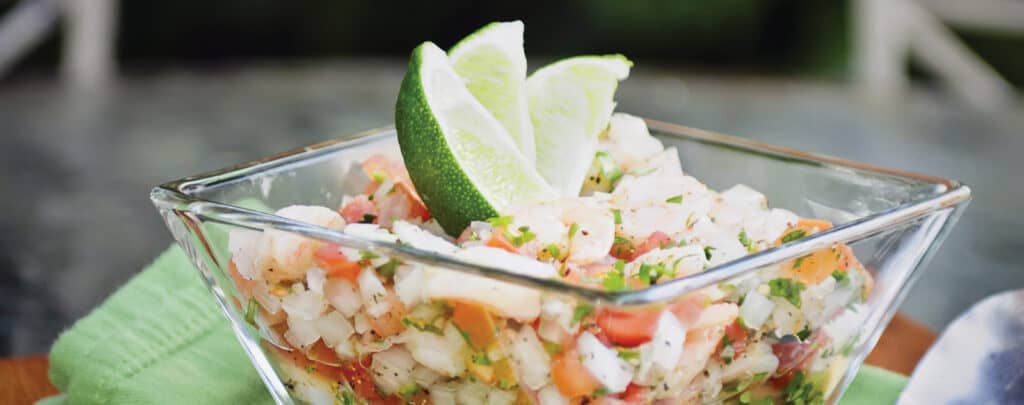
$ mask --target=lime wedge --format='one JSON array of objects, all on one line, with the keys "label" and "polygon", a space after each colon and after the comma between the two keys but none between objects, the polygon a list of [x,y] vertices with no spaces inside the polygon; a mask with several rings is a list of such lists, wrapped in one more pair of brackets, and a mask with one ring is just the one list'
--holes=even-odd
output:
[{"label": "lime wedge", "polygon": [[491,23],[463,39],[451,49],[449,53],[451,62],[458,75],[462,77],[468,89],[494,116],[508,132],[520,151],[532,165],[535,160],[535,150],[532,125],[529,117],[525,85],[527,65],[523,45],[523,37],[524,27],[521,21],[499,23]]},{"label": "lime wedge", "polygon": [[558,196],[519,151],[507,131],[468,90],[452,67],[446,54],[433,43],[425,42],[414,50],[400,90],[396,107],[396,127],[403,158],[412,180],[428,209],[449,234],[458,235],[472,220],[481,220],[499,215],[514,202],[552,199]]},{"label": "lime wedge", "polygon": [[527,88],[529,110],[533,126],[537,153],[536,167],[539,172],[561,196],[578,196],[597,150],[599,134],[606,129],[615,104],[613,98],[618,82],[626,78],[632,63],[622,55],[607,55],[603,56],[584,56],[565,59],[541,68],[527,78]]}]

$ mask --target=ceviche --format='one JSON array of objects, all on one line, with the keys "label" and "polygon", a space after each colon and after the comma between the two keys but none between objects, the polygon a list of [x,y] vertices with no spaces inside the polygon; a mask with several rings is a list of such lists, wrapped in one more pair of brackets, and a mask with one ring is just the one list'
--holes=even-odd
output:
[{"label": "ceviche", "polygon": [[[821,403],[845,368],[848,352],[857,335],[863,303],[873,279],[842,243],[683,297],[667,305],[634,309],[604,307],[460,272],[422,265],[278,231],[235,230],[230,233],[231,273],[247,302],[239,302],[247,321],[260,329],[275,353],[287,360],[283,376],[298,396],[312,403],[559,404],[598,403]],[[277,210],[277,215],[377,241],[393,242],[538,278],[548,278],[605,290],[638,289],[704,271],[716,265],[829,229],[832,224],[769,206],[765,196],[741,184],[718,193],[682,171],[677,152],[649,134],[643,119],[615,113],[603,134],[580,196],[512,205],[503,215],[472,222],[456,237],[449,236],[430,215],[401,161],[377,155],[368,158],[349,176],[362,184],[363,193],[347,196],[338,207],[296,205]]]}]

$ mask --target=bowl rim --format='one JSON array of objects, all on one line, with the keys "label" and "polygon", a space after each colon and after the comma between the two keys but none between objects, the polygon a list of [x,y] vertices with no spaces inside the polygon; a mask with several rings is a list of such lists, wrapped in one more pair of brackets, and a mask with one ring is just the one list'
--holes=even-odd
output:
[{"label": "bowl rim", "polygon": [[622,306],[639,306],[665,303],[681,296],[781,261],[804,255],[840,242],[856,241],[941,210],[954,210],[971,199],[971,189],[958,181],[906,171],[884,168],[864,163],[764,143],[747,139],[645,118],[649,128],[663,135],[688,139],[828,168],[850,170],[935,185],[934,194],[919,201],[910,202],[847,222],[820,233],[723,263],[698,273],[639,289],[608,291],[566,283],[562,280],[535,278],[494,267],[465,262],[452,256],[426,251],[395,243],[369,240],[334,230],[231,204],[201,198],[194,195],[205,189],[245,180],[263,173],[326,158],[340,150],[371,143],[397,135],[393,125],[364,131],[215,170],[167,182],[152,189],[149,197],[158,209],[182,213],[187,212],[204,220],[256,230],[275,229],[391,256],[569,296],[599,304]]}]

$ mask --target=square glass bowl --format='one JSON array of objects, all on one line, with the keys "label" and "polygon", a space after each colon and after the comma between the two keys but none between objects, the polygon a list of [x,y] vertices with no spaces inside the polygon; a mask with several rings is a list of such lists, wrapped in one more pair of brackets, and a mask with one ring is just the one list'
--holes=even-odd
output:
[{"label": "square glass bowl", "polygon": [[[400,158],[394,128],[371,130],[235,166],[166,183],[154,189],[150,196],[177,242],[185,249],[232,325],[233,330],[277,403],[349,403],[367,391],[366,362],[343,362],[321,343],[294,349],[282,337],[283,311],[273,315],[252,296],[252,287],[234,268],[228,234],[235,232],[284,232],[363,251],[444,272],[457,272],[521,286],[567,302],[621,310],[641,310],[678,301],[695,292],[742,283],[760,272],[834,246],[849,245],[873,280],[873,288],[866,289],[858,304],[842,305],[830,318],[847,317],[845,328],[820,326],[803,332],[807,357],[800,362],[808,369],[805,379],[814,383],[826,403],[837,403],[922,269],[970,200],[970,189],[956,181],[880,168],[835,158],[821,156],[671,124],[648,120],[650,131],[668,147],[677,147],[684,171],[719,191],[741,182],[767,195],[772,207],[786,208],[805,218],[818,218],[833,222],[834,228],[716,266],[703,272],[641,289],[611,292],[530,277],[392,243],[374,241],[274,215],[275,210],[294,204],[339,207],[343,196],[362,193],[348,174],[364,159],[377,152]],[[753,386],[735,381],[690,397],[701,403],[701,395],[717,395],[719,399]],[[423,386],[438,377],[429,373],[415,380]],[[776,393],[785,400],[783,380]],[[501,393],[486,398],[501,403]],[[429,398],[421,388],[415,399]]]}]

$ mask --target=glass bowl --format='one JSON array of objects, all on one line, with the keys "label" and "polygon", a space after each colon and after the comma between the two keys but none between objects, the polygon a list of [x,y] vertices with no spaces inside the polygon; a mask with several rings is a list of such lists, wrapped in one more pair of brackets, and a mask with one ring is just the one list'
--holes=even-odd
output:
[{"label": "glass bowl", "polygon": [[[637,290],[604,291],[556,281],[533,278],[397,244],[366,239],[274,215],[275,210],[294,204],[339,207],[343,196],[363,192],[350,184],[346,172],[375,152],[400,157],[394,128],[371,130],[219,170],[166,183],[154,189],[150,196],[177,242],[184,248],[230,321],[236,335],[277,403],[326,402],[350,403],[354,398],[351,390],[364,383],[355,371],[362,363],[340,364],[310,348],[293,349],[281,336],[269,312],[255,305],[233,267],[228,234],[237,230],[285,232],[391,257],[413,264],[479,276],[523,286],[560,299],[620,310],[633,310],[666,304],[714,286],[740,282],[755,272],[840,244],[849,245],[874,282],[856,309],[840,309],[854,315],[857,327],[840,343],[829,340],[812,353],[823,376],[816,381],[825,403],[836,403],[917,278],[970,199],[970,189],[956,181],[876,167],[666,123],[648,120],[650,131],[668,147],[677,147],[684,170],[719,191],[741,182],[765,194],[773,207],[790,209],[801,217],[829,220],[836,226],[826,231],[715,266],[703,272]],[[808,331],[814,336],[828,336],[823,327]],[[724,386],[718,392],[741,388]]]}]

